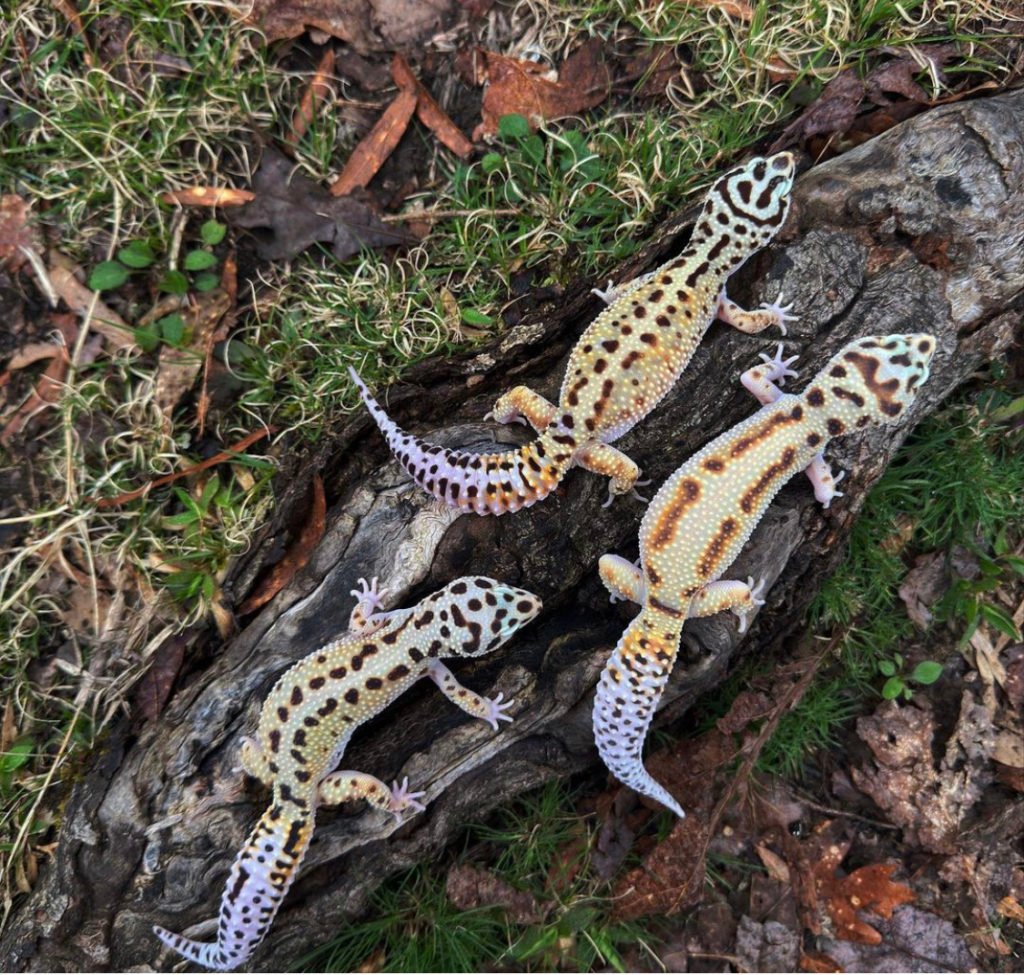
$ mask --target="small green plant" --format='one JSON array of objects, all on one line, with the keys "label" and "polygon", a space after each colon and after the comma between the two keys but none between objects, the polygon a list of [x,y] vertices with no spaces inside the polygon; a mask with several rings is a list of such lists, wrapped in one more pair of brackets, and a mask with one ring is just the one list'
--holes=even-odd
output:
[{"label": "small green plant", "polygon": [[881,695],[885,700],[893,700],[901,696],[908,701],[913,698],[913,690],[911,684],[925,686],[935,683],[942,674],[942,665],[936,661],[928,660],[919,662],[907,676],[903,672],[905,660],[901,654],[894,652],[891,657],[878,661],[878,671],[887,678],[882,688]]},{"label": "small green plant", "polygon": [[[191,289],[201,292],[213,290],[219,284],[219,277],[211,271],[220,262],[210,249],[224,239],[227,227],[213,219],[204,222],[200,229],[200,238],[203,246],[186,252],[182,261],[184,270],[195,275],[191,280],[183,271],[167,269],[156,283],[157,290],[165,293],[184,295]],[[158,259],[151,240],[137,239],[131,241],[118,251],[115,259],[101,262],[93,268],[88,281],[89,287],[97,291],[115,290],[125,284],[133,271],[148,270]]]},{"label": "small green plant", "polygon": [[960,646],[966,646],[982,621],[1012,640],[1020,641],[1021,634],[1010,613],[987,597],[1006,582],[1013,573],[1024,575],[1024,558],[1008,552],[1005,533],[1000,533],[995,540],[993,555],[978,555],[978,576],[972,579],[957,579],[938,607],[938,616],[948,621],[961,618],[966,626],[960,638]]}]

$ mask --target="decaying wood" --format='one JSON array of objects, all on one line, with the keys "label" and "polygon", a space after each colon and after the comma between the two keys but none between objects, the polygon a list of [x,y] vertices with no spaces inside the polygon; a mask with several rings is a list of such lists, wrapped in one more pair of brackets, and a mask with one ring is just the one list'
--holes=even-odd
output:
[{"label": "decaying wood", "polygon": [[[268,796],[236,770],[240,735],[252,732],[263,697],[284,668],[344,629],[356,578],[378,575],[401,606],[462,573],[488,574],[542,594],[545,613],[504,651],[454,668],[469,687],[516,698],[516,721],[496,734],[446,704],[431,685],[417,688],[358,733],[344,763],[388,779],[405,776],[428,796],[428,810],[401,827],[361,807],[323,811],[305,868],[255,961],[256,969],[282,968],[334,933],[362,908],[376,883],[441,847],[460,825],[531,787],[596,763],[589,721],[593,683],[631,611],[609,605],[594,568],[603,551],[634,555],[641,504],[625,499],[604,510],[605,479],[574,470],[557,495],[522,513],[496,518],[455,517],[409,486],[366,417],[359,414],[316,457],[288,461],[276,518],[232,581],[239,602],[305,504],[312,474],[322,474],[331,506],[324,541],[299,575],[227,646],[208,639],[206,661],[181,680],[164,716],[139,730],[126,724],[109,738],[67,803],[57,859],[9,923],[0,951],[5,971],[173,965],[150,931],[154,921],[179,931],[215,916],[228,867]],[[941,351],[908,423],[926,416],[966,376],[1009,345],[1024,287],[1024,92],[934,110],[805,175],[797,184],[794,209],[780,242],[751,261],[732,286],[733,296],[750,305],[781,290],[801,314],[786,347],[800,353],[804,380],[852,335],[923,330],[939,335]],[[730,575],[767,577],[769,601],[742,642],[731,614],[687,625],[688,644],[667,697],[673,714],[719,683],[736,653],[758,652],[793,633],[809,600],[838,558],[862,499],[908,431],[904,425],[845,439],[830,447],[830,458],[848,472],[845,498],[823,513],[802,477],[784,489]],[[488,348],[416,367],[384,400],[398,421],[439,442],[481,448],[522,441],[526,432],[477,422],[500,392],[520,381],[554,398],[569,348],[600,306],[584,284],[546,302]],[[714,326],[678,386],[657,410],[619,443],[658,484],[693,451],[755,409],[736,377],[775,340]],[[623,281],[679,252],[691,213],[666,224],[639,258],[617,275]]]}]

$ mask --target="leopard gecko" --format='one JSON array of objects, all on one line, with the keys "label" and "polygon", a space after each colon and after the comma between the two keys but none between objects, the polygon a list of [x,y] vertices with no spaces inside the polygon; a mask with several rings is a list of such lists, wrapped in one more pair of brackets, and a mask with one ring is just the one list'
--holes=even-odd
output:
[{"label": "leopard gecko", "polygon": [[610,445],[653,410],[683,372],[706,330],[716,317],[749,334],[776,324],[784,332],[790,306],[767,304],[748,312],[729,299],[724,288],[730,274],[774,237],[784,221],[794,174],[794,158],[787,151],[767,158],[758,156],[719,179],[708,194],[690,240],[682,254],[626,286],[620,294],[598,292],[609,306],[589,325],[571,353],[557,407],[524,385],[515,387],[497,400],[492,415],[500,423],[529,422],[538,436],[523,447],[499,453],[478,454],[435,446],[399,428],[378,404],[353,368],[349,373],[393,453],[417,484],[445,503],[481,514],[500,514],[526,507],[550,494],[574,464],[610,478],[608,499],[633,491],[640,470],[630,458]]},{"label": "leopard gecko", "polygon": [[640,559],[637,566],[611,553],[600,558],[599,574],[614,598],[633,600],[642,607],[617,644],[599,680],[593,713],[596,743],[604,763],[621,782],[683,816],[679,803],[647,771],[642,762],[643,741],[673,666],[684,621],[730,609],[740,617],[742,631],[751,612],[761,604],[762,583],[721,580],[782,485],[803,468],[811,479],[817,499],[826,506],[840,493],[822,452],[829,439],[869,426],[891,422],[902,416],[929,375],[929,365],[936,348],[936,338],[925,334],[896,334],[856,339],[838,351],[800,396],[781,392],[795,358],[782,359],[782,348],[742,375],[743,384],[763,405],[759,411],[711,442],[670,475],[651,502],[640,526]]},{"label": "leopard gecko", "polygon": [[421,677],[430,677],[453,704],[497,729],[499,721],[512,721],[507,711],[514,701],[483,697],[462,686],[439,658],[480,656],[499,647],[541,611],[541,600],[531,593],[481,577],[459,578],[407,610],[381,611],[381,592],[361,579],[347,635],[318,649],[290,668],[273,687],[262,709],[256,738],[242,739],[241,766],[272,789],[272,801],[233,863],[222,899],[216,942],[200,943],[155,926],[158,938],[189,960],[212,970],[231,971],[244,963],[262,941],[299,869],[312,837],[316,808],[362,798],[400,819],[405,809],[422,810],[421,793],[409,791],[407,779],[389,788],[375,776],[355,771],[335,771],[355,728],[382,710]]}]

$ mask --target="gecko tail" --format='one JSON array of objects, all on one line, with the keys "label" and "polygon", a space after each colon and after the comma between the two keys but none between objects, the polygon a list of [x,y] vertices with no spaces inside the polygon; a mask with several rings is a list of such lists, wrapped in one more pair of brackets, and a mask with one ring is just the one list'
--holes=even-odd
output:
[{"label": "gecko tail", "polygon": [[355,370],[350,367],[349,373],[369,411],[398,461],[419,486],[446,504],[483,515],[499,515],[529,506],[544,498],[558,485],[573,462],[576,442],[571,432],[556,425],[522,447],[499,453],[480,454],[444,448],[427,442],[405,431],[394,422],[374,398]]},{"label": "gecko tail", "polygon": [[233,971],[246,962],[264,938],[285,896],[296,876],[309,844],[314,825],[309,812],[297,817],[291,807],[283,807],[275,800],[256,825],[233,863],[221,902],[216,942],[207,943],[197,942],[154,925],[154,931],[161,941],[190,961],[215,971]]},{"label": "gecko tail", "polygon": [[153,925],[153,931],[164,944],[178,953],[191,962],[213,971],[230,971],[235,967],[235,963],[230,962],[222,953],[217,942],[207,943],[200,943],[172,932],[158,925]]},{"label": "gecko tail", "polygon": [[660,803],[680,817],[686,817],[683,809],[673,796],[649,774],[642,761],[643,744],[678,651],[683,619],[645,607],[626,629],[614,650],[599,680],[593,711],[593,726],[599,754],[608,768],[621,783],[641,794]]}]

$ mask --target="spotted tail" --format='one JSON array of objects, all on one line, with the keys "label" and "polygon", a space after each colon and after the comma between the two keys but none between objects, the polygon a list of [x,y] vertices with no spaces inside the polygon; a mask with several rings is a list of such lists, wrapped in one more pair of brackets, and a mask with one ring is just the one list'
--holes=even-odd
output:
[{"label": "spotted tail", "polygon": [[211,943],[199,943],[154,925],[154,931],[163,942],[192,962],[215,971],[231,971],[245,963],[263,939],[296,875],[308,847],[314,822],[307,812],[299,819],[275,801],[257,824],[233,864],[222,899],[216,941]]},{"label": "spotted tail", "polygon": [[593,721],[596,743],[602,760],[619,781],[638,792],[661,803],[681,817],[685,815],[680,805],[647,771],[642,762],[643,744],[657,706],[669,677],[678,650],[684,616],[676,616],[645,606],[623,633],[599,680],[594,706]]},{"label": "spotted tail", "polygon": [[483,515],[497,515],[527,507],[544,498],[556,487],[572,464],[577,443],[571,432],[557,424],[553,424],[528,445],[501,453],[480,454],[443,448],[429,443],[402,430],[379,405],[355,371],[350,368],[349,372],[373,418],[384,435],[392,452],[417,484],[446,504]]}]

